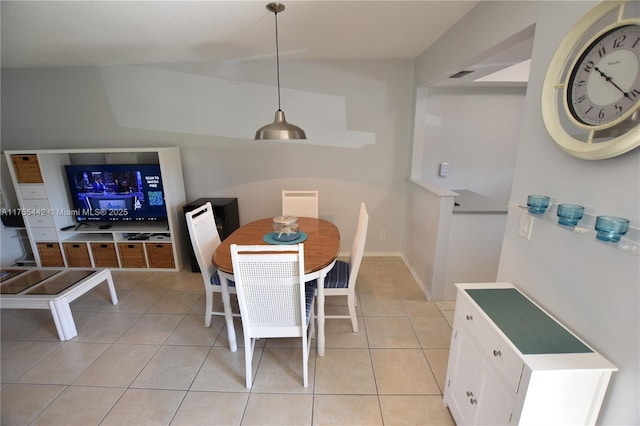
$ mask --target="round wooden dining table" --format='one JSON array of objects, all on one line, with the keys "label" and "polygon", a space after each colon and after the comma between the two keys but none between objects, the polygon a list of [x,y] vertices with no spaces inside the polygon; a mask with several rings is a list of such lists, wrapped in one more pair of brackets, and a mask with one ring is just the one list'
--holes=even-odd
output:
[{"label": "round wooden dining table", "polygon": [[[298,217],[299,231],[307,233],[307,239],[303,241],[304,247],[305,277],[307,281],[318,279],[317,302],[317,352],[318,356],[324,356],[325,341],[324,330],[325,317],[324,310],[324,279],[327,273],[333,268],[340,249],[340,236],[337,227],[329,221],[315,218]],[[230,348],[234,353],[237,349],[237,344],[232,314],[229,304],[229,296],[227,280],[233,279],[233,269],[230,248],[231,244],[246,245],[254,245],[269,244],[264,240],[264,236],[273,232],[273,218],[264,218],[249,223],[240,227],[226,238],[215,250],[212,261],[218,270],[222,286],[222,297],[225,304],[225,317],[227,325]]]}]

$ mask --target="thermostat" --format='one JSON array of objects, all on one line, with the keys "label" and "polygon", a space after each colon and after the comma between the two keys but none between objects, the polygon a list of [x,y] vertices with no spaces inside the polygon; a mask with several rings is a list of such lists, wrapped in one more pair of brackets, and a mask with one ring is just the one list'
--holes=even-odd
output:
[{"label": "thermostat", "polygon": [[450,166],[448,162],[442,162],[440,165],[439,172],[439,176],[444,177],[448,176]]}]

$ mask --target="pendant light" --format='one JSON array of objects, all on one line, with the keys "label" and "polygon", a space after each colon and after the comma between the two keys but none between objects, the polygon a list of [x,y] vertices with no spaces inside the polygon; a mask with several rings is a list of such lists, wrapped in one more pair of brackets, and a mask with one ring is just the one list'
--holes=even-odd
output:
[{"label": "pendant light", "polygon": [[269,3],[266,7],[269,11],[274,13],[275,19],[276,51],[277,78],[278,100],[278,109],[275,114],[274,122],[266,125],[257,130],[255,136],[255,140],[285,140],[306,139],[306,133],[299,127],[289,123],[285,120],[285,116],[280,107],[280,84],[279,61],[278,31],[277,26],[277,14],[285,10],[285,6],[280,3]]}]

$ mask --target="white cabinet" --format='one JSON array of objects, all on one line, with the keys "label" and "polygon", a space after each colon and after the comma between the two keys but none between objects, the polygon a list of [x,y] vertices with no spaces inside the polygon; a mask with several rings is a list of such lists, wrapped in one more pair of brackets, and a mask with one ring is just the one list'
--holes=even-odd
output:
[{"label": "white cabinet", "polygon": [[617,368],[583,342],[510,284],[506,283],[456,284],[458,290],[444,397],[444,401],[457,424],[489,424],[493,425],[512,424],[595,424],[611,375]]},{"label": "white cabinet", "polygon": [[474,423],[477,416],[477,396],[479,393],[479,383],[481,368],[481,359],[478,351],[467,336],[465,339],[465,333],[460,333],[456,329],[452,338],[452,343],[450,351],[451,356],[449,360],[449,365],[454,365],[456,374],[450,378],[447,386],[449,390],[448,400],[450,409],[453,413],[457,413],[456,420],[458,424],[470,424]]},{"label": "white cabinet", "polygon": [[26,228],[30,231],[32,240],[37,242],[46,241],[57,241],[57,236],[52,215],[50,215],[50,206],[44,184],[19,184],[18,189],[19,197],[21,201]]},{"label": "white cabinet", "polygon": [[18,186],[19,194],[23,200],[32,199],[46,199],[47,197],[45,186],[40,184],[22,184]]},{"label": "white cabinet", "polygon": [[[94,149],[5,151],[10,172],[31,246],[37,266],[129,268],[180,271],[188,260],[188,246],[182,216],[182,209],[186,202],[179,148],[174,147],[160,148],[132,148]],[[74,210],[71,200],[64,165],[90,165],[95,164],[159,164],[167,219],[157,222],[112,222],[107,230],[95,224],[77,227],[72,214]],[[131,235],[146,234],[149,239],[131,241]],[[127,249],[132,245],[137,251],[134,257]]]},{"label": "white cabinet", "polygon": [[514,392],[509,389],[496,375],[483,358],[477,346],[467,333],[454,333],[451,351],[455,353],[455,359],[450,359],[449,363],[456,366],[456,373],[448,384],[449,391],[450,411],[459,414],[455,418],[458,424],[510,424],[513,413],[515,401],[513,396]]}]

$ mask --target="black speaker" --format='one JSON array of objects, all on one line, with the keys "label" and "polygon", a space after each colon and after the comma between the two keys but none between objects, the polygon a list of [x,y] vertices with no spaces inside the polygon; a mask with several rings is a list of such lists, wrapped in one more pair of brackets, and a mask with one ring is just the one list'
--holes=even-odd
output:
[{"label": "black speaker", "polygon": [[[239,221],[238,203],[237,198],[200,198],[183,206],[184,213],[194,210],[199,207],[208,202],[212,203],[214,216],[220,238],[223,240],[240,226]],[[192,272],[200,272],[190,238],[187,228],[187,233],[189,244],[190,261]]]}]

